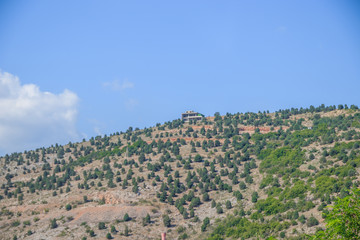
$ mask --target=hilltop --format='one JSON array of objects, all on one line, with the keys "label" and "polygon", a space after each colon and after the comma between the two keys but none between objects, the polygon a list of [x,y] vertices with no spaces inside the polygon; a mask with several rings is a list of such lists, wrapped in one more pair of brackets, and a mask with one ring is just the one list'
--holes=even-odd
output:
[{"label": "hilltop", "polygon": [[167,232],[167,239],[223,239],[227,238],[264,239],[270,237],[292,239],[306,239],[306,234],[312,234],[324,226],[324,217],[328,211],[326,206],[333,204],[335,198],[348,196],[350,188],[359,187],[360,143],[360,111],[357,106],[324,106],[283,110],[272,113],[267,112],[226,114],[222,117],[218,112],[212,117],[186,123],[179,119],[143,129],[129,127],[127,131],[92,138],[88,141],[53,146],[0,157],[0,223],[1,239],[50,239],[159,239],[162,232]]}]

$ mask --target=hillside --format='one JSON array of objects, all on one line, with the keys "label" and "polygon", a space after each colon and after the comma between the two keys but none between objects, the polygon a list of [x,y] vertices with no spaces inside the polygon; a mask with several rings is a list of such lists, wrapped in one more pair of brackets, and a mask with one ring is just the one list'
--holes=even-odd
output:
[{"label": "hillside", "polygon": [[129,128],[126,132],[94,137],[87,141],[53,146],[0,157],[0,239],[159,239],[162,232],[167,232],[167,239],[259,239],[265,239],[269,237],[292,239],[306,239],[306,234],[314,234],[318,228],[323,228],[328,205],[334,204],[334,198],[347,196],[350,188],[359,186],[360,147],[360,111],[357,106],[321,106],[316,108],[280,110],[274,113],[262,112],[256,113],[216,114],[201,121],[186,123],[176,120],[144,129]]}]

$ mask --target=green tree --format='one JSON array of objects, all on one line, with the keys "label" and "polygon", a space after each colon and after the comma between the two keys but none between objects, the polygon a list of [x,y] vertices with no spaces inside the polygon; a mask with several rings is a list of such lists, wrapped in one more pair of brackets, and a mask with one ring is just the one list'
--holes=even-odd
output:
[{"label": "green tree", "polygon": [[191,209],[190,212],[190,218],[193,218],[195,215],[194,209]]},{"label": "green tree", "polygon": [[253,192],[252,197],[252,202],[255,203],[257,202],[258,198],[259,197],[257,192]]},{"label": "green tree", "polygon": [[212,200],[211,204],[211,208],[215,208],[216,206],[216,201],[214,200]]},{"label": "green tree", "polygon": [[215,119],[214,117],[214,121],[218,121],[222,119],[219,112],[215,112],[214,115]]},{"label": "green tree", "polygon": [[112,239],[113,238],[111,234],[112,233],[107,233],[106,235],[106,239]]},{"label": "green tree", "polygon": [[50,222],[50,228],[53,229],[58,227],[58,225],[55,218],[53,219],[51,219]]},{"label": "green tree", "polygon": [[171,225],[171,221],[170,217],[166,214],[164,215],[163,216],[163,223],[165,227],[170,227]]},{"label": "green tree", "polygon": [[202,158],[201,155],[197,154],[194,159],[195,162],[202,162]]},{"label": "green tree", "polygon": [[210,201],[210,198],[208,193],[206,191],[203,195],[203,201],[206,202]]},{"label": "green tree", "polygon": [[169,204],[172,205],[174,204],[174,201],[172,197],[170,196],[168,196],[168,200],[167,198]]},{"label": "green tree", "polygon": [[148,213],[144,219],[143,217],[143,226],[145,226],[151,223],[151,218],[149,214]]},{"label": "green tree", "polygon": [[317,219],[315,217],[311,216],[308,220],[307,222],[307,226],[310,227],[318,225],[319,223]]},{"label": "green tree", "polygon": [[183,214],[182,214],[184,219],[188,219],[188,211],[187,213],[186,209],[184,209]]},{"label": "green tree", "polygon": [[90,229],[89,234],[91,237],[95,237],[95,233],[92,229],[91,231]]},{"label": "green tree", "polygon": [[206,229],[210,224],[210,220],[207,216],[205,219],[204,217],[203,223],[201,227],[201,231],[204,232],[206,231]]},{"label": "green tree", "polygon": [[143,163],[145,160],[145,155],[143,152],[139,157],[139,163],[142,164],[143,164]]},{"label": "green tree", "polygon": [[124,221],[126,222],[131,220],[131,219],[128,214],[129,213],[125,213],[124,217],[123,218]]},{"label": "green tree", "polygon": [[99,230],[106,229],[106,226],[104,222],[99,222],[98,227]]},{"label": "green tree", "polygon": [[348,196],[342,199],[338,197],[336,204],[332,208],[327,215],[325,220],[326,224],[326,228],[325,231],[320,231],[311,239],[328,239],[326,240],[338,239],[355,240],[359,239],[360,233],[360,189],[355,189],[357,190],[352,191]]},{"label": "green tree", "polygon": [[222,214],[223,213],[223,209],[220,205],[216,207],[216,211],[218,214]]},{"label": "green tree", "polygon": [[69,204],[68,203],[65,207],[67,211],[70,211],[72,208],[73,207]]},{"label": "green tree", "polygon": [[226,209],[231,209],[232,207],[232,205],[230,201],[228,200],[227,199],[225,206],[226,204]]},{"label": "green tree", "polygon": [[243,196],[240,191],[234,191],[233,194],[236,198],[238,201],[244,198],[243,197]]},{"label": "green tree", "polygon": [[129,236],[129,233],[130,231],[127,225],[125,225],[124,236]]}]

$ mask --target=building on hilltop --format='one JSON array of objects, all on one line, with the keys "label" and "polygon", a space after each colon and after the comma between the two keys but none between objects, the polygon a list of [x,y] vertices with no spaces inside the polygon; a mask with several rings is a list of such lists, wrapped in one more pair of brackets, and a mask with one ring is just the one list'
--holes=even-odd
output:
[{"label": "building on hilltop", "polygon": [[191,110],[189,111],[184,112],[186,113],[182,113],[182,120],[186,122],[192,121],[196,120],[194,121],[201,121],[204,117],[204,115],[197,112],[195,112]]}]

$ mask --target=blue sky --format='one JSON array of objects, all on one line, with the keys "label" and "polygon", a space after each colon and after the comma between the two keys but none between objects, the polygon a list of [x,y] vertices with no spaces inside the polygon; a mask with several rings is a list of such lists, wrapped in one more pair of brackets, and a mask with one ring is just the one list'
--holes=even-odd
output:
[{"label": "blue sky", "polygon": [[130,126],[142,128],[178,118],[183,111],[193,109],[207,115],[265,110],[274,111],[280,109],[313,105],[359,104],[360,74],[360,1],[303,0],[283,1],[112,1],[9,1],[1,0],[0,8],[0,154],[79,140],[100,134],[107,134],[125,130]]}]

